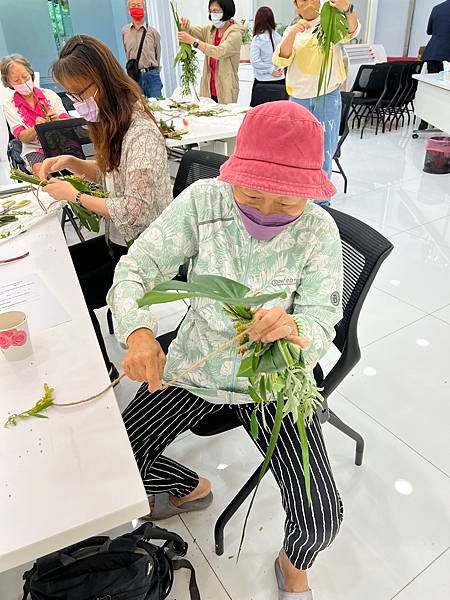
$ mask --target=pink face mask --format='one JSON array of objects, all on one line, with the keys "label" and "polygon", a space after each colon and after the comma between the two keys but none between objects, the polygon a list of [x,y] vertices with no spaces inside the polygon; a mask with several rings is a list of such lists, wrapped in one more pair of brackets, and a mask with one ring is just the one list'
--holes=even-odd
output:
[{"label": "pink face mask", "polygon": [[296,217],[281,214],[265,215],[257,209],[241,204],[236,201],[236,203],[240,216],[245,228],[250,236],[260,241],[270,241],[285,230],[292,223],[298,219],[300,215]]},{"label": "pink face mask", "polygon": [[17,84],[12,86],[14,90],[23,96],[27,96],[33,93],[34,85],[34,81],[30,78],[28,81],[22,84]]},{"label": "pink face mask", "polygon": [[99,118],[99,108],[97,103],[94,97],[91,97],[86,100],[81,102],[74,102],[74,108],[82,118],[89,122],[98,122]]}]

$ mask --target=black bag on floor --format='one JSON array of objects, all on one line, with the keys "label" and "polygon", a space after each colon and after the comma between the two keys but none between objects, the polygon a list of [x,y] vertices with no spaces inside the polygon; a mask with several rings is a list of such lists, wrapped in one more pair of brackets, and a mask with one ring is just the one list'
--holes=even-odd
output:
[{"label": "black bag on floor", "polygon": [[[184,567],[191,571],[190,594],[191,600],[200,600],[194,569],[190,562],[184,559],[174,560],[174,557],[185,557],[189,545],[178,535],[148,523],[129,533],[114,540],[104,536],[91,538],[44,557],[37,560],[32,569],[24,574],[24,600],[31,596],[31,600],[164,600],[169,594],[173,584],[174,571]],[[161,547],[153,544],[151,540],[162,540],[166,542]]]}]

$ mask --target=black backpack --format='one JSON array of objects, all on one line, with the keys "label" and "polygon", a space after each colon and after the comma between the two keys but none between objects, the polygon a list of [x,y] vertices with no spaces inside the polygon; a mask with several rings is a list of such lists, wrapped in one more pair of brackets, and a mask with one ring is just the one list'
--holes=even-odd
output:
[{"label": "black backpack", "polygon": [[[200,600],[194,569],[190,562],[184,559],[173,560],[176,556],[185,557],[189,545],[178,535],[148,523],[129,533],[113,540],[106,536],[93,537],[51,554],[37,560],[32,569],[24,573],[24,600],[31,596],[31,600],[164,600],[169,594],[173,584],[174,570],[187,567],[191,572],[190,589],[191,600]],[[151,539],[166,541],[161,547],[151,543]]]}]

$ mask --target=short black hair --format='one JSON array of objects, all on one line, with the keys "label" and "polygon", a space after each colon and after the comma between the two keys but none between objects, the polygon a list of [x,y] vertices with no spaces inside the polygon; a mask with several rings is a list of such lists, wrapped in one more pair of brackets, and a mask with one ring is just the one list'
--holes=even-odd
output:
[{"label": "short black hair", "polygon": [[236,10],[234,0],[209,0],[208,9],[211,7],[211,4],[216,3],[222,8],[223,12],[223,21],[227,21],[231,19],[235,16]]}]

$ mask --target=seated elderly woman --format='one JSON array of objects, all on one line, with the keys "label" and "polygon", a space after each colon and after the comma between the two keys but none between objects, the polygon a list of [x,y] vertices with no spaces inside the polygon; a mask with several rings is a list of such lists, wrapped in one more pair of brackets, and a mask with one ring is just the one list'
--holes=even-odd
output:
[{"label": "seated elderly woman", "polygon": [[15,91],[12,97],[3,107],[6,119],[13,135],[22,142],[22,157],[36,176],[45,157],[35,130],[36,125],[58,119],[71,118],[66,112],[59,96],[53,91],[49,89],[42,89],[35,86],[34,81],[34,72],[28,60],[19,54],[12,54],[2,59],[0,65],[1,80],[4,86]]},{"label": "seated elderly woman", "polygon": [[[323,127],[306,108],[286,101],[263,104],[248,113],[239,132],[235,154],[223,165],[219,179],[200,180],[184,191],[140,237],[118,264],[108,300],[116,319],[118,339],[129,348],[123,367],[130,378],[144,383],[124,414],[124,420],[149,500],[151,521],[188,511],[204,509],[212,502],[211,483],[189,468],[166,457],[163,452],[175,438],[227,405],[250,434],[253,406],[245,380],[237,377],[240,357],[232,346],[189,373],[184,370],[234,338],[232,323],[219,302],[194,299],[166,358],[155,337],[157,324],[149,307],[138,309],[137,302],[146,290],[176,275],[180,264],[190,261],[190,275],[219,274],[247,285],[253,293],[287,291],[287,299],[274,301],[258,312],[249,332],[251,339],[269,343],[283,338],[300,347],[306,370],[311,371],[328,349],[335,335],[334,325],[342,318],[342,249],[338,230],[332,216],[309,199],[331,197],[336,191],[323,170]],[[309,505],[302,467],[302,454],[296,422],[285,417],[270,466],[279,487],[286,516],[284,545],[275,564],[280,600],[311,600],[307,574],[319,552],[329,546],[340,529],[343,511],[323,440],[318,414],[306,428],[310,455],[311,501]],[[275,403],[270,403],[265,413],[266,423],[274,425]],[[264,455],[268,448],[268,435],[257,439],[257,447]],[[181,370],[184,374],[175,387],[163,387],[162,382],[174,379]],[[262,413],[258,413],[260,431],[264,431]]]}]

